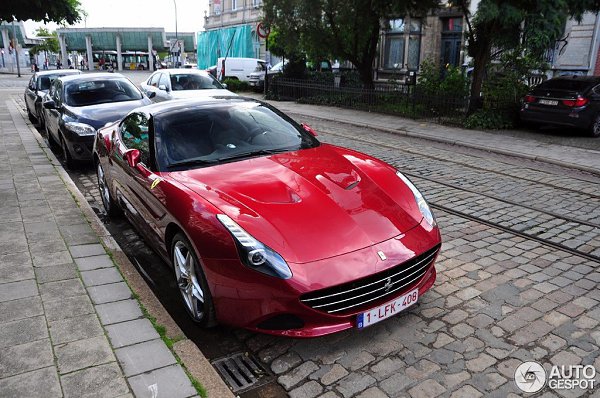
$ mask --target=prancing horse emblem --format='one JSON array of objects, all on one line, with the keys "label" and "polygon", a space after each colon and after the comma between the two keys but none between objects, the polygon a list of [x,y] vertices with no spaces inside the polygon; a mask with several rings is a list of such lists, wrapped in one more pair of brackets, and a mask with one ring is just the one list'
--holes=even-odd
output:
[{"label": "prancing horse emblem", "polygon": [[381,260],[384,261],[387,259],[387,258],[383,252],[382,251],[378,251],[377,253]]},{"label": "prancing horse emblem", "polygon": [[391,289],[393,284],[392,283],[391,277],[388,277],[386,282],[384,286],[384,291],[387,293]]}]

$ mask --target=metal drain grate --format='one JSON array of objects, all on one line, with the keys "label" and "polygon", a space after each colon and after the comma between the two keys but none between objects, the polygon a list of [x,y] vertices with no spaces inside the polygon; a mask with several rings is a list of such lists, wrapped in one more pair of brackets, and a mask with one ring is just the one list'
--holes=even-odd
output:
[{"label": "metal drain grate", "polygon": [[227,383],[232,389],[234,393],[246,390],[256,386],[261,382],[267,382],[263,378],[268,375],[259,362],[250,355],[246,353],[237,353],[226,357],[213,361],[213,365]]}]

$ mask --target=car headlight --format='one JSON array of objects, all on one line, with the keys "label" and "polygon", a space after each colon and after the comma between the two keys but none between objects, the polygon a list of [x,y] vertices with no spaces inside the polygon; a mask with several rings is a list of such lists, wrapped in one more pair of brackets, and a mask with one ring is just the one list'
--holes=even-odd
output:
[{"label": "car headlight", "polygon": [[95,129],[91,126],[87,124],[75,122],[66,122],[65,127],[69,130],[75,133],[80,136],[91,136],[96,134],[96,129]]},{"label": "car headlight", "polygon": [[432,227],[437,225],[435,218],[432,211],[424,197],[411,181],[398,170],[395,174],[409,187],[413,194],[417,203],[419,209],[421,213],[425,219]]},{"label": "car headlight", "polygon": [[288,279],[292,277],[292,272],[285,260],[276,252],[253,237],[230,218],[226,215],[218,213],[217,218],[228,230],[234,238],[242,262],[249,267],[265,274],[283,279]]}]

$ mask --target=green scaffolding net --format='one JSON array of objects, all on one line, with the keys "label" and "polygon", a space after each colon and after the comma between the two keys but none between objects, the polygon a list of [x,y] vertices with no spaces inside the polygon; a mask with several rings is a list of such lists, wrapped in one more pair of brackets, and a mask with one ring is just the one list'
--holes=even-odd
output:
[{"label": "green scaffolding net", "polygon": [[205,69],[216,64],[219,57],[246,57],[251,58],[255,57],[252,29],[251,25],[245,25],[229,28],[225,28],[198,33],[197,47],[198,65],[198,69]]}]

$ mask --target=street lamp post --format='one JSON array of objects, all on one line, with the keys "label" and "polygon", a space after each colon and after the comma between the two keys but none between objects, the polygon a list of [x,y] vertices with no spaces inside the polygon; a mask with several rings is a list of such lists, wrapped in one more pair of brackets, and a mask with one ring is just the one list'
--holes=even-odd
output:
[{"label": "street lamp post", "polygon": [[18,77],[21,77],[19,60],[18,55],[18,51],[17,49],[18,45],[18,41],[16,36],[15,23],[16,18],[13,14],[13,19],[12,26],[13,24],[14,49],[17,67]]},{"label": "street lamp post", "polygon": [[176,45],[175,49],[178,50],[173,54],[177,54],[177,60],[175,63],[175,67],[179,67],[179,57],[180,59],[179,52],[178,32],[177,23],[177,11],[176,0],[173,0],[175,12],[175,25],[176,41]]}]

